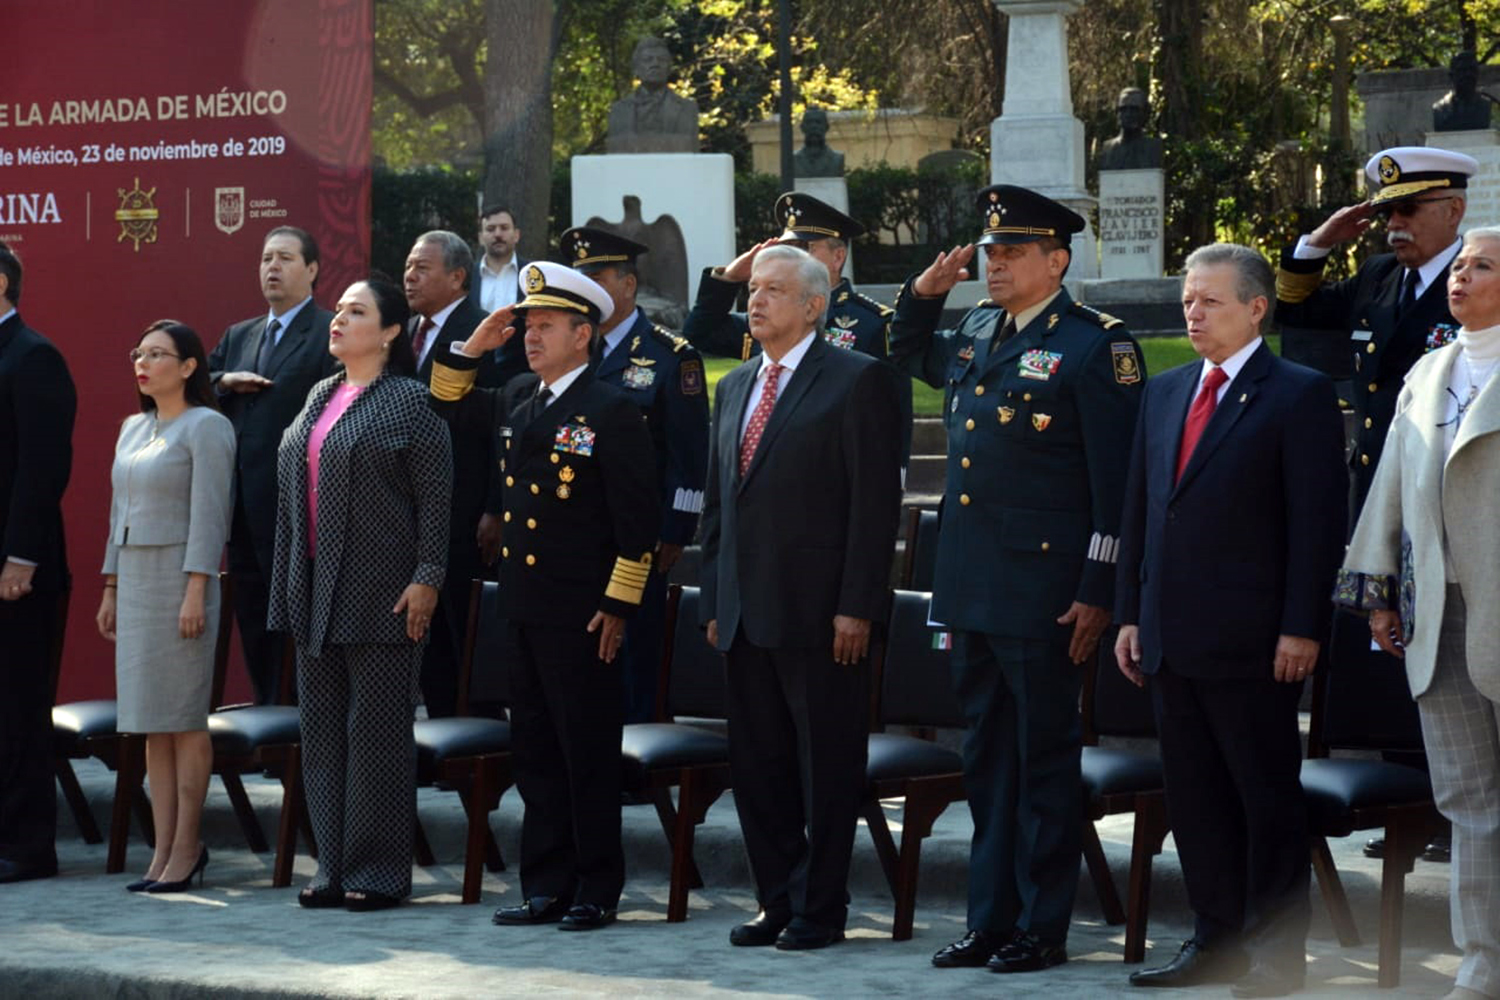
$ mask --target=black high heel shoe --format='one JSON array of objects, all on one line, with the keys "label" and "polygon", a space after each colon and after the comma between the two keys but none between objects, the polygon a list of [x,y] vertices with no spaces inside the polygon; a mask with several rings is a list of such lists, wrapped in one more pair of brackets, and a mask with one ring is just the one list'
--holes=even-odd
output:
[{"label": "black high heel shoe", "polygon": [[149,886],[154,885],[156,880],[148,878],[142,878],[128,884],[125,888],[129,892],[135,893],[147,890]]},{"label": "black high heel shoe", "polygon": [[184,879],[172,882],[156,881],[140,890],[152,894],[171,893],[186,891],[196,876],[201,887],[209,858],[209,853],[205,844],[201,850],[197,863]]}]

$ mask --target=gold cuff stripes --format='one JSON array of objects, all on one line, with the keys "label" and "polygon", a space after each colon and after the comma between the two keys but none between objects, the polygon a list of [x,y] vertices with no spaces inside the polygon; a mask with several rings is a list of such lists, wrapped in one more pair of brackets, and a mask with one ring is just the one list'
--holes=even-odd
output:
[{"label": "gold cuff stripes", "polygon": [[606,597],[636,606],[641,603],[651,570],[652,554],[647,552],[638,560],[632,560],[622,556],[618,557],[605,592]]}]

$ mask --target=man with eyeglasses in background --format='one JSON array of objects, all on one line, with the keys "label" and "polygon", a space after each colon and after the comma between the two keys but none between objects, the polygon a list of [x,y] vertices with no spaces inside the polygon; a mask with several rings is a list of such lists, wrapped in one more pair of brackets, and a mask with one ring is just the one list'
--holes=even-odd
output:
[{"label": "man with eyeglasses in background", "polygon": [[[1370,488],[1407,370],[1425,353],[1455,338],[1459,326],[1447,308],[1448,268],[1462,245],[1458,230],[1465,214],[1467,181],[1480,166],[1471,156],[1432,147],[1393,147],[1374,154],[1365,165],[1371,193],[1365,201],[1341,209],[1283,253],[1277,275],[1277,323],[1349,336],[1353,359],[1351,399],[1355,431],[1348,461],[1352,472],[1348,525],[1352,532]],[[1364,621],[1342,612],[1336,616],[1330,650],[1333,665],[1346,667],[1374,686],[1377,677],[1405,683],[1401,662],[1370,646]],[[1385,239],[1392,252],[1370,256],[1349,279],[1323,284],[1322,271],[1333,248],[1361,236],[1378,217],[1385,218]],[[1421,854],[1426,861],[1447,862],[1451,851],[1446,831]],[[1425,769],[1425,757],[1419,752],[1387,752],[1386,758]],[[1384,838],[1368,841],[1364,854],[1375,859],[1384,856]],[[1374,687],[1366,687],[1367,702],[1381,700]],[[1390,711],[1407,710],[1404,702]]]}]

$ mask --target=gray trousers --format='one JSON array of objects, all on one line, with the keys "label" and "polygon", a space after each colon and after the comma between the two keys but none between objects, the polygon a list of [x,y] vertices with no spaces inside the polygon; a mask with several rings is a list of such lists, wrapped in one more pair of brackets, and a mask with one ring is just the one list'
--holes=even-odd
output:
[{"label": "gray trousers", "polygon": [[403,898],[411,893],[415,801],[414,690],[421,663],[421,646],[350,645],[326,647],[318,657],[298,651],[297,678],[300,693],[303,773],[309,815],[319,850],[318,871],[311,884],[312,888],[331,887]]},{"label": "gray trousers", "polygon": [[1459,586],[1448,585],[1433,682],[1418,702],[1437,807],[1452,822],[1452,853],[1450,907],[1453,938],[1463,954],[1456,984],[1489,996],[1500,996],[1500,705],[1480,693],[1470,681],[1464,641],[1467,614]]}]

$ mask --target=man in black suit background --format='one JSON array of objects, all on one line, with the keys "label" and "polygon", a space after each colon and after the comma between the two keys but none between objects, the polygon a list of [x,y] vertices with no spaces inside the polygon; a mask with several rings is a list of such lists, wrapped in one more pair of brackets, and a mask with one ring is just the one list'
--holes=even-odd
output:
[{"label": "man in black suit background", "polygon": [[1342,421],[1330,379],[1275,356],[1261,338],[1275,295],[1271,266],[1251,248],[1217,243],[1189,255],[1182,297],[1188,336],[1203,359],[1151,379],[1145,390],[1126,492],[1117,578],[1117,663],[1128,679],[1151,688],[1161,745],[1169,816],[1195,921],[1194,933],[1170,964],[1132,974],[1131,985],[1181,987],[1233,980],[1235,997],[1279,996],[1300,988],[1305,978],[1305,942],[1309,919],[1309,836],[1299,777],[1301,753],[1297,708],[1304,680],[1314,670],[1331,615],[1330,595],[1343,547],[1346,511]]},{"label": "man in black suit background", "polygon": [[727,654],[730,760],[737,807],[762,912],[731,932],[731,943],[794,949],[820,948],[842,940],[847,911],[847,878],[866,759],[869,672],[867,654],[872,621],[883,615],[900,502],[900,408],[892,370],[866,355],[837,349],[817,335],[829,291],[827,267],[803,250],[774,246],[758,253],[749,281],[748,324],[763,353],[727,374],[718,387],[702,525],[702,615],[710,643]]},{"label": "man in black suit background", "polygon": [[48,340],[25,324],[17,310],[21,299],[22,267],[19,258],[0,242],[0,632],[5,647],[0,656],[0,846],[0,883],[53,876],[57,869],[50,708],[52,704],[51,645],[56,619],[69,585],[60,503],[71,472],[71,440],[77,397],[63,357]]},{"label": "man in black suit background", "polygon": [[241,643],[257,704],[275,703],[281,687],[284,634],[266,630],[269,582],[272,570],[277,489],[276,456],[283,432],[299,413],[313,384],[335,371],[336,363],[327,348],[332,314],[313,301],[319,266],[319,248],[309,232],[283,225],[270,231],[264,239],[259,272],[262,293],[269,312],[229,326],[209,357],[210,378],[216,386],[222,410],[234,425],[237,441],[235,505],[227,554]]},{"label": "man in black suit background", "polygon": [[[506,206],[496,203],[487,203],[480,211],[479,243],[483,252],[471,277],[468,295],[470,302],[487,314],[520,301],[524,296],[520,283],[520,276],[526,263],[517,250],[521,233],[515,222],[514,213]],[[498,384],[503,385],[516,375],[530,371],[523,348],[523,336],[514,336],[492,354],[498,369]],[[516,319],[524,328],[524,313],[518,313]]]},{"label": "man in black suit background", "polygon": [[[447,571],[422,665],[421,688],[430,717],[445,717],[454,714],[457,697],[457,671],[466,629],[471,580],[484,575],[499,551],[499,495],[492,489],[490,436],[451,425],[454,474]],[[464,343],[487,314],[470,299],[467,290],[475,271],[473,253],[465,240],[451,231],[434,230],[417,237],[406,261],[403,283],[412,318],[410,332],[418,367],[417,378],[425,384],[431,381],[434,360],[447,359],[453,343]],[[478,367],[477,384],[485,388],[502,386],[498,366],[491,354]]]}]

